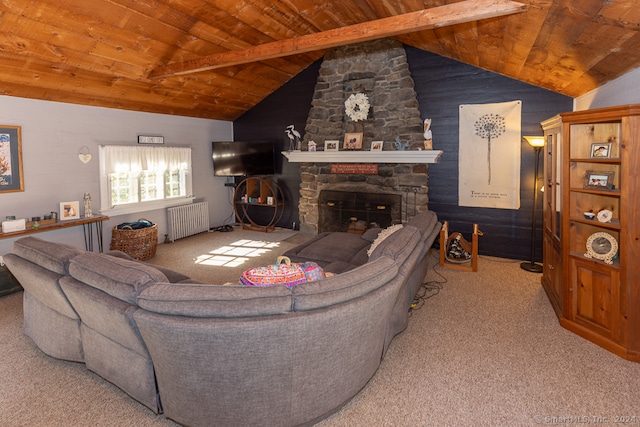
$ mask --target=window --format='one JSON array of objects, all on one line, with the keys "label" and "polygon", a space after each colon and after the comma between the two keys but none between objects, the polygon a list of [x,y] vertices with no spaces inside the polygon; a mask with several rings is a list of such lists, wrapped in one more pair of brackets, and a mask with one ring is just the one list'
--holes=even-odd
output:
[{"label": "window", "polygon": [[191,149],[182,147],[99,146],[100,163],[101,213],[121,214],[138,212],[182,204],[193,199],[191,192],[192,185],[191,178]]}]

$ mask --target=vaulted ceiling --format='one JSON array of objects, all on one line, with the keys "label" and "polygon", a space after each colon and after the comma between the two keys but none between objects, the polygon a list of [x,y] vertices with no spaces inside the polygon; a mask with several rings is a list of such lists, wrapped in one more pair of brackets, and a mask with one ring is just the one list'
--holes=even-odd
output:
[{"label": "vaulted ceiling", "polygon": [[[0,5],[0,94],[5,95],[148,112],[226,120],[234,120],[325,54],[328,44],[321,42],[331,35],[345,45],[354,35],[352,29],[363,28],[361,34],[373,34],[372,29],[382,29],[383,19],[459,2],[448,0],[215,0],[1,0]],[[636,0],[518,0],[525,7],[514,13],[454,24],[436,19],[431,27],[396,25],[401,31],[388,31],[388,35],[406,44],[572,97],[579,96],[640,66],[640,10]],[[240,61],[222,62],[213,69],[192,67],[187,73],[177,74],[174,69],[200,63],[211,56],[215,59],[244,58]],[[281,55],[266,55],[268,46],[282,51]],[[482,0],[500,4],[509,0]],[[374,27],[361,27],[373,22]]]}]

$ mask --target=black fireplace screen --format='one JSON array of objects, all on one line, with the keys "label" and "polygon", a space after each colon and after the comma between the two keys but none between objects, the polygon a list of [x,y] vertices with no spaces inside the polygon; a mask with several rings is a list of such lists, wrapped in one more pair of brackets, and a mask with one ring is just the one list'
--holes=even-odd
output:
[{"label": "black fireplace screen", "polygon": [[319,197],[319,213],[318,232],[335,231],[362,233],[368,228],[375,227],[385,228],[393,224],[400,223],[401,217],[402,195],[382,193],[368,193],[322,190]]}]

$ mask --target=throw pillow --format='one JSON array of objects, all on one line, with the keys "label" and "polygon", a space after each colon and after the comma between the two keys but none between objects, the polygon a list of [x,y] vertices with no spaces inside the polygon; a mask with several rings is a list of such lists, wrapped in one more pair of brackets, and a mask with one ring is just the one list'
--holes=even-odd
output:
[{"label": "throw pillow", "polygon": [[362,238],[370,242],[374,242],[377,237],[382,230],[381,228],[373,227],[375,228],[370,228],[365,231],[362,235]]},{"label": "throw pillow", "polygon": [[373,253],[377,246],[381,244],[385,239],[395,232],[401,229],[404,226],[401,224],[396,224],[388,227],[380,232],[370,247],[367,251],[367,255],[369,256]]},{"label": "throw pillow", "polygon": [[264,287],[262,286],[284,285],[290,288],[298,284],[319,280],[325,277],[323,269],[319,265],[314,262],[309,261],[304,263],[292,263],[288,257],[278,257],[277,263],[264,267],[257,267],[246,270],[241,276],[240,281],[241,285]]}]

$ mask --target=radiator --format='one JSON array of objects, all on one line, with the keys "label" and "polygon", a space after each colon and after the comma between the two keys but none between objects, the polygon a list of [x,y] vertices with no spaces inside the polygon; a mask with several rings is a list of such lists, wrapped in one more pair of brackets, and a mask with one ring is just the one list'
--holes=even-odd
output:
[{"label": "radiator", "polygon": [[203,232],[209,231],[209,217],[208,202],[202,202],[172,207],[167,209],[169,238],[172,242],[178,239],[186,237]]}]

